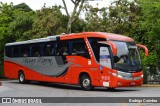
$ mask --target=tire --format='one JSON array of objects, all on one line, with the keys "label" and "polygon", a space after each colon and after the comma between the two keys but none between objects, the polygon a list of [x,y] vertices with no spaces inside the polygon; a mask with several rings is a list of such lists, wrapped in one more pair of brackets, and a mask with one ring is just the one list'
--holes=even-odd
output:
[{"label": "tire", "polygon": [[26,78],[25,80],[25,76],[24,72],[19,72],[18,77],[19,83],[23,84],[27,82]]},{"label": "tire", "polygon": [[80,79],[80,85],[83,90],[88,90],[86,91],[93,90],[93,88],[90,77],[88,76],[90,75],[85,74],[81,76]]}]

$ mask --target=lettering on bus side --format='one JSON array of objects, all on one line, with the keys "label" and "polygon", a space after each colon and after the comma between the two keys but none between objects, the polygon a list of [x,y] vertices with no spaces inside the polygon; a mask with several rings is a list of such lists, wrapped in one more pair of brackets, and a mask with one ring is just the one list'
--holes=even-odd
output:
[{"label": "lettering on bus side", "polygon": [[22,63],[27,64],[29,64],[34,65],[36,63],[36,59],[30,58],[24,58]]},{"label": "lettering on bus side", "polygon": [[37,57],[33,58],[24,58],[22,61],[22,63],[27,64],[34,65],[35,64],[39,64],[39,63],[44,65],[48,64],[53,65],[53,59],[41,57]]},{"label": "lettering on bus side", "polygon": [[38,59],[37,57],[37,62],[43,64],[44,65],[48,64],[53,65],[53,59],[40,57]]}]

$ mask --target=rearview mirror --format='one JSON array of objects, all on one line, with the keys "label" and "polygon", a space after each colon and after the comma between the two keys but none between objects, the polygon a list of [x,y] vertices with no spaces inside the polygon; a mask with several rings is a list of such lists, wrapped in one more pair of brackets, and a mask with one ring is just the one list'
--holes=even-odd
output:
[{"label": "rearview mirror", "polygon": [[145,54],[147,58],[149,54],[148,52],[148,48],[146,46],[139,44],[137,44],[135,45],[145,50]]}]

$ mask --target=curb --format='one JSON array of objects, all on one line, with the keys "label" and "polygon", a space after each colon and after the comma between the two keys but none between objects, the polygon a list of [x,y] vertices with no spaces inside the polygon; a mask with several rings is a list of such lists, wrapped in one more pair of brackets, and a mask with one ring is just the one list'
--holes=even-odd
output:
[{"label": "curb", "polygon": [[142,87],[160,87],[160,84],[143,84]]}]

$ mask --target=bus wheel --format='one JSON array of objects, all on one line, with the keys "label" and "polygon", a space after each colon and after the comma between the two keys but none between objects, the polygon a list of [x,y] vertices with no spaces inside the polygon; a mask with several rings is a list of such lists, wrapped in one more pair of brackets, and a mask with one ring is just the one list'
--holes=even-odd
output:
[{"label": "bus wheel", "polygon": [[20,83],[26,83],[25,76],[24,72],[20,71],[22,72],[19,72],[18,77]]},{"label": "bus wheel", "polygon": [[89,75],[85,74],[81,76],[80,79],[80,87],[81,85],[82,89],[87,90],[92,90],[93,88],[91,83],[91,79],[90,79]]}]

